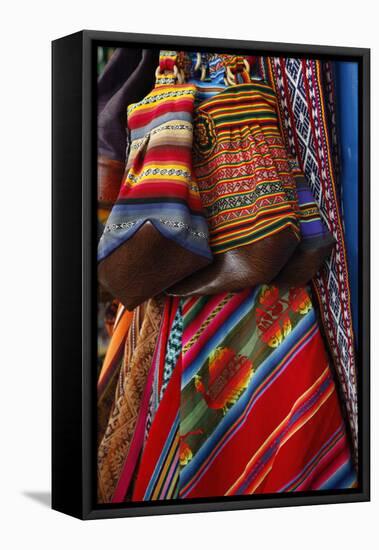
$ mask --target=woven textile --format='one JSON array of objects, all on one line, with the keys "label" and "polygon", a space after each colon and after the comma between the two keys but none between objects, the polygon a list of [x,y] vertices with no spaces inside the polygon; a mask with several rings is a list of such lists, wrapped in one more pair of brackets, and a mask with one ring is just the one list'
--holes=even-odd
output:
[{"label": "woven textile", "polygon": [[[132,500],[155,500],[172,498],[176,495],[182,498],[352,487],[356,478],[335,386],[310,296],[306,288],[281,294],[277,288],[265,286],[236,293],[183,300],[180,304],[170,303],[173,308],[181,306],[183,321],[182,349],[150,429],[133,490]],[[178,309],[171,314],[176,317]]]},{"label": "woven textile", "polygon": [[291,158],[289,161],[291,167],[291,171],[294,178],[295,178],[298,204],[298,214],[301,238],[300,248],[316,248],[320,246],[324,246],[335,241],[328,230],[320,215],[319,209],[316,203],[311,190],[303,173],[300,169],[296,160]]},{"label": "woven textile", "polygon": [[131,142],[125,177],[117,201],[112,210],[99,245],[99,260],[103,259],[124,242],[131,238],[148,219],[164,235],[196,254],[211,259],[207,240],[208,234],[207,226],[202,214],[202,208],[197,186],[191,174],[192,118],[195,90],[192,84],[178,85],[159,85],[141,101],[128,107],[128,124]]},{"label": "woven textile", "polygon": [[[235,293],[225,293],[182,300],[168,299],[166,315],[171,329],[160,340],[168,346],[159,352],[160,357],[168,359],[169,381],[164,381],[165,363],[156,366],[155,387],[152,392],[154,405],[141,458],[132,493],[132,501],[213,496],[351,487],[356,481],[348,440],[333,378],[309,292],[306,288],[279,291],[276,287],[264,285]],[[327,233],[320,222],[318,211],[304,181],[295,187],[296,167],[290,164],[282,147],[280,158],[285,160],[283,200],[290,205],[285,215],[293,216],[295,229],[300,233],[298,223],[302,218],[304,241],[315,239]],[[213,212],[207,206],[206,188],[198,169],[197,159],[206,157],[205,167],[212,161],[213,147],[219,141],[218,133],[195,132],[197,150],[195,164],[201,196],[207,215],[221,216],[228,212],[228,204],[218,190]],[[214,224],[210,223],[210,240],[213,253],[221,253],[218,241],[213,239]],[[181,354],[170,353],[170,343],[181,337]],[[239,176],[239,162],[230,166],[230,180]],[[240,133],[233,139],[227,136],[226,143],[241,148]],[[224,96],[224,91],[199,106],[198,113],[203,116],[203,106]],[[296,195],[297,190],[302,197],[302,208],[288,198]],[[242,241],[225,240],[227,246],[241,246]],[[121,502],[126,496],[119,491],[113,501]],[[250,231],[254,231],[254,221],[246,225]],[[172,371],[172,359],[175,355],[177,362]],[[251,177],[247,186],[254,187],[254,181]],[[305,227],[308,219],[310,226],[308,235]],[[249,119],[249,132],[254,123]],[[165,383],[165,392],[159,392]]]},{"label": "woven textile", "polygon": [[124,463],[128,455],[134,434],[149,370],[151,365],[162,317],[162,303],[156,299],[151,299],[144,308],[145,309],[142,322],[140,324],[138,310],[134,315],[137,330],[133,330],[133,323],[128,333],[128,338],[114,399],[114,405],[110,413],[106,430],[98,449],[98,502],[109,502],[112,497]]},{"label": "woven textile", "polygon": [[[300,168],[296,157],[288,155],[289,166],[296,183],[296,188],[298,207],[298,217],[301,239],[300,248],[304,248],[308,249],[322,247],[334,241],[331,235],[322,219],[317,205],[310,188],[303,173]],[[225,90],[226,86],[224,82],[225,74],[225,67],[223,61],[223,56],[216,54],[202,54],[202,63],[206,76],[205,80],[200,80],[198,75],[194,69],[196,58],[195,54],[189,54],[190,63],[187,72],[191,82],[196,86],[196,92],[195,105],[200,106],[200,112],[203,102],[206,106],[206,100],[213,98],[216,94]],[[251,80],[257,81],[258,90],[262,80],[258,70],[256,61],[254,67],[250,75]]]},{"label": "woven textile", "polygon": [[210,230],[210,242],[213,253],[218,254],[271,236],[289,227],[298,236],[296,189],[281,141],[275,109],[275,98],[271,89],[265,84],[256,82],[231,87],[207,100],[199,106],[195,120],[194,166],[203,204],[206,212]]},{"label": "woven textile", "polygon": [[[123,181],[118,197],[105,226],[98,248],[98,277],[104,288],[118,299],[130,310],[211,262],[212,258],[208,241],[208,228],[203,212],[198,188],[193,175],[192,162],[193,118],[195,88],[192,84],[166,83],[170,80],[180,79],[176,65],[175,70],[166,76],[166,72],[158,72],[156,86],[144,99],[128,107],[128,125],[131,143]],[[172,65],[172,55],[160,60]]]},{"label": "woven textile", "polygon": [[304,60],[284,58],[269,58],[266,68],[267,75],[276,91],[280,116],[282,132],[288,151],[297,158],[316,200],[323,219],[336,241],[336,245],[331,256],[325,263],[313,281],[314,287],[319,301],[322,319],[344,397],[356,452],[358,448],[358,412],[356,371],[347,262],[340,208],[333,170],[332,151],[326,118],[326,100],[323,89],[322,74],[322,62],[315,60]]},{"label": "woven textile", "polygon": [[[97,400],[97,415],[98,443],[102,440],[108,421],[110,412],[113,406],[116,387],[123,358],[125,351],[125,345],[130,326],[133,322],[135,318],[140,316],[128,311],[121,305],[115,320],[111,337],[98,379],[97,388],[98,399]],[[145,309],[141,307],[138,312]]]},{"label": "woven textile", "polygon": [[[156,336],[154,353],[146,354],[144,388],[139,394],[140,410],[134,417],[134,429],[127,436],[127,453],[123,444],[124,434],[116,444],[122,458],[112,459],[112,475],[107,478],[110,488],[103,496],[105,502],[135,501],[328,489],[341,489],[355,486],[356,478],[336,388],[309,291],[306,287],[287,290],[270,285],[261,285],[247,290],[185,299],[167,297],[160,313],[159,332]],[[297,163],[286,153],[278,126],[275,95],[270,87],[262,82],[245,83],[223,90],[221,67],[214,56],[215,79],[201,84],[202,101],[198,107],[195,122],[195,171],[200,193],[210,227],[210,244],[215,255],[252,243],[290,227],[304,248],[318,246],[330,241],[330,234],[322,220],[312,192]]]}]

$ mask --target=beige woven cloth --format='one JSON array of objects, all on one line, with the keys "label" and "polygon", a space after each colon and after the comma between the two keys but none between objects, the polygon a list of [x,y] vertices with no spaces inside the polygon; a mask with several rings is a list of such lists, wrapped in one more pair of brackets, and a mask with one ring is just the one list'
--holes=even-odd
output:
[{"label": "beige woven cloth", "polygon": [[[163,300],[159,298],[152,298],[134,311],[133,319],[128,332],[123,360],[115,393],[114,402],[105,432],[98,449],[98,503],[110,503],[112,498],[131,444],[139,412],[142,397],[157,341],[163,312]],[[145,309],[141,317],[141,308]]]}]

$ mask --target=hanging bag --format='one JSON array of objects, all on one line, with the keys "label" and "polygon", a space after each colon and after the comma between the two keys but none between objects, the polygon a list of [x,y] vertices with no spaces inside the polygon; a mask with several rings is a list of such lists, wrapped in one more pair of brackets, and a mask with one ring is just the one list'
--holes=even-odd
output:
[{"label": "hanging bag", "polygon": [[128,130],[130,134],[130,149],[124,178],[118,198],[111,212],[100,240],[98,253],[99,265],[98,273],[100,283],[130,309],[134,307],[211,262],[212,258],[208,242],[208,227],[202,209],[198,188],[193,176],[192,165],[193,115],[196,88],[191,84],[184,83],[176,63],[177,59],[176,52],[162,52],[160,58],[160,64],[156,73],[156,86],[143,100],[128,107]]}]

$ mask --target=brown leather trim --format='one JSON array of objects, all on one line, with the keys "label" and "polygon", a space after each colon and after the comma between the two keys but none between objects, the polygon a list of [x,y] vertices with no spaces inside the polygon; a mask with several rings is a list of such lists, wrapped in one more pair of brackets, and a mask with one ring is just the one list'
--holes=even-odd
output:
[{"label": "brown leather trim", "polygon": [[130,310],[134,308],[145,300],[158,294],[190,274],[210,263],[206,258],[196,255],[177,244],[173,241],[164,237],[154,226],[151,222],[146,222],[133,236],[100,263],[98,269],[98,278],[104,288],[117,298]]},{"label": "brown leather trim", "polygon": [[103,156],[98,156],[98,172],[97,176],[98,180],[98,201],[112,206],[116,201],[118,196],[125,168],[125,164],[120,161],[107,158]]},{"label": "brown leather trim", "polygon": [[334,240],[330,241],[324,246],[312,249],[303,249],[300,247],[296,250],[289,261],[274,280],[274,284],[283,287],[298,287],[306,285],[314,277],[321,267],[323,263],[329,256],[335,244]]},{"label": "brown leather trim", "polygon": [[169,295],[181,296],[210,295],[228,291],[236,291],[263,283],[268,283],[275,277],[292,254],[299,242],[291,228],[287,228],[277,234],[249,245],[220,254],[215,256],[212,264],[181,281],[168,290]]}]

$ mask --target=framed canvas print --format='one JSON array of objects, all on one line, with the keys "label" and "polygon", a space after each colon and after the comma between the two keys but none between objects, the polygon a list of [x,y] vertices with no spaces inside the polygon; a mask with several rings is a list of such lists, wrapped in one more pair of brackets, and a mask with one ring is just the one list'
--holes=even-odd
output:
[{"label": "framed canvas print", "polygon": [[53,41],[53,508],[83,519],[361,501],[369,500],[369,282],[369,50],[365,49],[85,31]]}]

